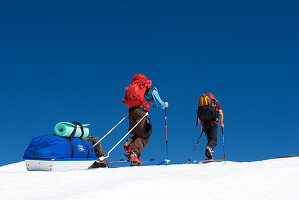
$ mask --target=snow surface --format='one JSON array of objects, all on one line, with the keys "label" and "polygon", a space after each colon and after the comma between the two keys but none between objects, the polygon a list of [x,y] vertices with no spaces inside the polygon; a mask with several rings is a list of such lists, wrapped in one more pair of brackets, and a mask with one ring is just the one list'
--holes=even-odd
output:
[{"label": "snow surface", "polygon": [[3,200],[42,200],[79,200],[100,199],[107,200],[114,199],[118,200],[169,199],[173,200],[180,199],[220,200],[224,199],[231,200],[290,200],[299,199],[299,157],[291,158],[276,159],[253,162],[235,162],[200,164],[185,164],[162,166],[127,167],[117,168],[105,168],[89,170],[62,172],[58,172],[26,171],[25,163],[21,162],[0,167],[0,199]]}]

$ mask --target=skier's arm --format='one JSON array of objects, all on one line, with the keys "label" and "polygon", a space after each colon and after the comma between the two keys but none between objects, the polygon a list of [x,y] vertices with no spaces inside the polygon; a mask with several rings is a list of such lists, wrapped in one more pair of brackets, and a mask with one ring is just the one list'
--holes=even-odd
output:
[{"label": "skier's arm", "polygon": [[153,89],[152,94],[153,100],[156,106],[157,105],[159,107],[163,109],[166,109],[164,108],[168,106],[162,101],[156,88],[154,88],[154,91]]},{"label": "skier's arm", "polygon": [[223,111],[221,110],[219,110],[219,115],[220,125],[223,129],[224,128],[223,119],[224,118]]}]

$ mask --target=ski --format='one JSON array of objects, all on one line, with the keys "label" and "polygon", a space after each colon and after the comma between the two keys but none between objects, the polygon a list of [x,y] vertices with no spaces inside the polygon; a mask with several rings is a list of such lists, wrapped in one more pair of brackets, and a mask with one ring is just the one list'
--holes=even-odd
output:
[{"label": "ski", "polygon": [[165,160],[164,160],[158,163],[157,165],[161,165],[166,164],[166,165],[171,161],[167,159]]},{"label": "ski", "polygon": [[[130,161],[129,160],[121,159],[120,160],[108,162],[108,164],[113,163],[130,163]],[[157,159],[153,158],[149,160],[148,160],[140,161],[144,163],[152,162],[156,160]]]},{"label": "ski", "polygon": [[[112,161],[108,162],[108,164],[113,163],[130,163],[130,161],[122,159],[121,159],[117,161]],[[143,163],[147,163],[155,161],[155,160],[153,157],[152,159],[144,161],[141,162]],[[98,160],[99,161],[95,161],[99,163],[103,163],[103,162]]]},{"label": "ski", "polygon": [[199,161],[194,160],[196,161],[192,161],[195,163],[202,164],[204,164],[212,162],[221,162],[226,160],[223,158],[216,160],[212,159],[208,159]]}]

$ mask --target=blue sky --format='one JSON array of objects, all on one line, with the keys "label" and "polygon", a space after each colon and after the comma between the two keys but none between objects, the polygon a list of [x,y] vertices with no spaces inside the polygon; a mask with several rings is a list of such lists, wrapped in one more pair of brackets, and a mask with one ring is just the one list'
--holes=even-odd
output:
[{"label": "blue sky", "polygon": [[[1,0],[0,5],[0,62],[1,68],[0,79],[1,99],[0,108],[1,112],[0,119],[1,126],[0,165],[21,161],[22,156],[32,137],[43,134],[52,134],[56,123],[62,121],[78,121],[91,124],[91,135],[101,137],[127,113],[127,108],[121,101],[124,95],[124,87],[129,85],[133,74],[144,73],[158,89],[163,100],[169,101],[168,120],[169,157],[175,163],[182,163],[187,161],[201,132],[195,125],[198,98],[205,92],[213,92],[223,108],[226,156],[228,160],[241,161],[249,161],[273,158],[279,155],[299,154],[298,117],[298,109],[296,105],[298,101],[299,27],[298,1],[187,1],[13,1]],[[148,146],[144,150],[141,159],[146,160],[152,158],[159,160],[165,159],[165,138],[164,111],[156,107],[151,109],[150,117],[153,124],[153,134]],[[106,152],[126,133],[128,124],[127,120],[101,143]],[[206,140],[203,136],[194,155],[194,159],[203,159]],[[120,145],[110,154],[110,160],[117,160],[123,156],[123,149]],[[223,154],[222,149],[221,132],[219,131],[215,157],[220,159]]]}]

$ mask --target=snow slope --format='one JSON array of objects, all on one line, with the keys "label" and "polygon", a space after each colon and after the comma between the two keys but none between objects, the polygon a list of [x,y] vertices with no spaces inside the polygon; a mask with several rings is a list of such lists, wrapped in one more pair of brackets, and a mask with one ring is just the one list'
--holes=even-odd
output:
[{"label": "snow slope", "polygon": [[49,199],[54,200],[74,200],[97,199],[109,200],[111,199],[124,200],[128,199],[132,200],[155,199],[153,200],[168,199],[182,199],[219,200],[223,199],[232,200],[268,200],[276,200],[299,199],[299,157],[292,158],[276,159],[254,162],[245,162],[241,163],[237,162],[218,163],[200,164],[186,164],[163,166],[154,166],[111,168],[106,168],[89,170],[62,172],[30,172],[26,171],[24,162],[4,166],[0,168],[0,199],[3,200],[33,200],[40,199],[45,200]]}]

